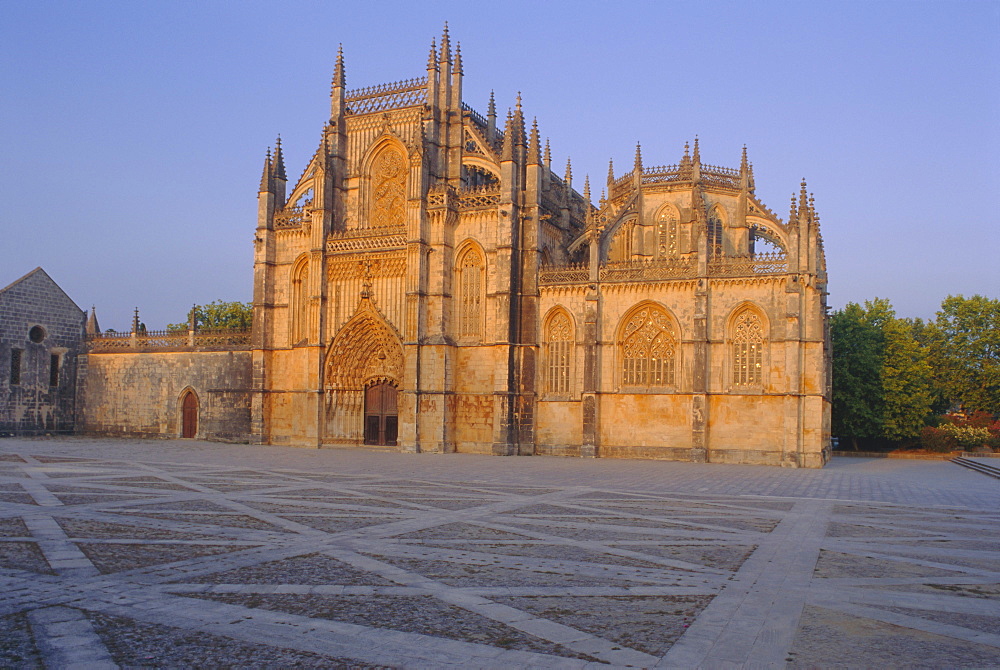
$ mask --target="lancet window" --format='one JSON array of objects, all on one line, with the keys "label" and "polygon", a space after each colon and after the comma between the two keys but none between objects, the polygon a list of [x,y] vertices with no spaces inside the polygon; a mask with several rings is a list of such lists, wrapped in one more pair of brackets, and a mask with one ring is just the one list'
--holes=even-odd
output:
[{"label": "lancet window", "polygon": [[402,226],[405,222],[407,161],[402,152],[391,144],[381,149],[372,162],[371,173],[371,202],[369,224],[371,228],[388,228]]},{"label": "lancet window", "polygon": [[308,308],[308,288],[309,266],[308,262],[304,260],[293,269],[291,281],[291,302],[290,306],[291,312],[291,344],[294,345],[307,338]]},{"label": "lancet window", "polygon": [[630,221],[621,225],[613,237],[608,257],[609,261],[626,261],[631,259],[633,251],[633,239],[634,221]]},{"label": "lancet window", "polygon": [[762,384],[763,378],[763,350],[765,345],[764,330],[764,325],[759,315],[753,309],[745,308],[737,314],[732,323],[731,348],[733,379],[733,386],[758,386]]},{"label": "lancet window", "polygon": [[459,337],[463,339],[479,339],[482,335],[482,314],[484,279],[484,261],[479,251],[474,247],[470,247],[461,255],[458,266],[459,299],[458,310]]},{"label": "lancet window", "polygon": [[572,322],[569,316],[564,312],[560,311],[550,318],[545,331],[546,375],[546,385],[549,393],[570,393],[571,358],[574,337]]},{"label": "lancet window", "polygon": [[709,252],[710,256],[715,257],[723,256],[723,223],[721,217],[714,209],[709,216],[708,221],[708,234]]},{"label": "lancet window", "polygon": [[674,385],[677,353],[677,338],[670,318],[664,310],[654,305],[646,305],[632,314],[628,319],[623,330],[619,348],[622,362],[622,385],[633,387],[661,387]]},{"label": "lancet window", "polygon": [[657,218],[656,225],[656,231],[657,241],[656,254],[657,258],[676,258],[678,254],[678,222],[676,213],[668,207],[661,211]]}]

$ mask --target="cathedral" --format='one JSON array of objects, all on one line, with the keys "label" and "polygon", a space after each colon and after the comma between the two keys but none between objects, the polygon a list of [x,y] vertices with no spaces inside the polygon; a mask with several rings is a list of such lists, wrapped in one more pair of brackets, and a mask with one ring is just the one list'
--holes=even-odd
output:
[{"label": "cathedral", "polygon": [[280,141],[263,163],[254,246],[253,328],[247,356],[249,442],[326,447],[370,445],[409,451],[636,458],[821,467],[830,455],[830,355],[826,301],[826,269],[818,216],[804,182],[784,221],[758,199],[745,149],[737,168],[703,164],[697,138],[673,164],[646,165],[638,147],[630,169],[609,172],[596,206],[588,183],[575,190],[570,169],[554,170],[535,123],[527,124],[520,102],[499,121],[492,95],[484,115],[463,102],[463,59],[446,31],[431,47],[423,77],[348,90],[343,55],[338,53],[332,82],[330,116],[315,152],[296,181],[288,181]]}]

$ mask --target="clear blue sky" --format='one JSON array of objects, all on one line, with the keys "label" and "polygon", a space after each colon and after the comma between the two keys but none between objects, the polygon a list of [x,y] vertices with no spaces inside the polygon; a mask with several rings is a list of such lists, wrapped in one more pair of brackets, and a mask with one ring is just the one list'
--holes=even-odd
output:
[{"label": "clear blue sky", "polygon": [[502,114],[521,90],[526,113],[551,140],[555,165],[572,156],[577,185],[588,172],[599,188],[611,157],[622,170],[630,164],[638,140],[647,164],[676,163],[686,142],[698,134],[705,163],[736,167],[744,142],[755,167],[758,196],[785,218],[790,197],[805,176],[821,216],[833,307],[877,296],[889,298],[900,315],[931,317],[946,294],[1000,295],[1000,1],[680,2],[221,2],[212,0],[157,2],[4,1],[0,7],[0,286],[41,264],[84,309],[95,303],[103,327],[126,328],[136,304],[150,329],[183,320],[191,303],[250,299],[257,185],[265,149],[281,134],[290,178],[294,181],[315,149],[328,111],[329,84],[338,43],[343,43],[350,88],[424,75],[428,46],[447,19],[453,39],[461,42],[465,68],[465,101],[482,112],[493,88]]}]

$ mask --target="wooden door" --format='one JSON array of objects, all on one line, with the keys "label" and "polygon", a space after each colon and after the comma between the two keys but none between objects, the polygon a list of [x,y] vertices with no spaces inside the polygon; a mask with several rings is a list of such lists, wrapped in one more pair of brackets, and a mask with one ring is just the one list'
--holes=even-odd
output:
[{"label": "wooden door", "polygon": [[379,383],[367,388],[365,394],[365,426],[364,443],[374,445],[395,446],[397,442],[398,428],[397,389],[389,383]]},{"label": "wooden door", "polygon": [[188,392],[184,397],[182,404],[182,438],[193,438],[197,435],[198,419],[198,400],[194,393]]}]

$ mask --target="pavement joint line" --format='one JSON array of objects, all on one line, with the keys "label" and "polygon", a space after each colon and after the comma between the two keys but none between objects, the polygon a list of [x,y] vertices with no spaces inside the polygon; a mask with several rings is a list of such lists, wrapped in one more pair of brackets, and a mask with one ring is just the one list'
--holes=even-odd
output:
[{"label": "pavement joint line", "polygon": [[[0,464],[0,481],[32,485],[38,506],[0,503],[0,517],[34,518],[30,537],[0,543],[0,558],[18,542],[32,542],[61,568],[54,577],[0,568],[0,615],[51,610],[96,611],[266,646],[304,650],[335,658],[386,665],[589,667],[588,660],[558,655],[578,652],[618,664],[697,666],[697,649],[712,667],[775,667],[798,644],[805,606],[945,637],[955,643],[997,650],[993,665],[1000,665],[996,635],[978,630],[994,615],[1000,572],[988,569],[992,548],[982,543],[1000,527],[1000,486],[972,472],[926,463],[833,462],[823,471],[629,461],[380,454],[358,450],[304,450],[169,441],[141,442],[74,439],[0,441],[0,453],[20,453],[25,463]],[[241,605],[240,595],[374,600],[426,596],[520,631],[529,639],[563,645],[543,653],[452,639],[435,632],[411,632],[295,615]],[[619,598],[632,610],[644,602],[673,602],[678,595],[715,599],[692,610],[690,625],[675,643],[665,639],[655,655],[620,641],[615,626],[586,630],[557,612],[587,617]],[[372,554],[365,559],[419,559],[414,570],[344,561],[346,579],[309,577],[317,557],[358,550]],[[67,650],[88,646],[71,635],[78,623],[53,626]],[[108,574],[80,575],[99,566],[76,553],[80,543],[90,543]],[[307,584],[280,577],[292,565],[304,566]],[[395,587],[356,584],[354,575],[380,576]],[[235,605],[191,597],[215,593],[233,593]],[[226,553],[192,557],[199,544],[219,545]],[[150,566],[138,560],[147,547],[165,553]],[[63,454],[96,458],[48,463],[45,456]],[[73,533],[62,533],[57,519],[73,519]],[[494,565],[505,583],[484,581]],[[236,575],[258,575],[222,583],[224,573]],[[621,565],[639,560],[661,568]],[[844,555],[821,559],[820,549]],[[357,528],[375,515],[379,522]]]}]

